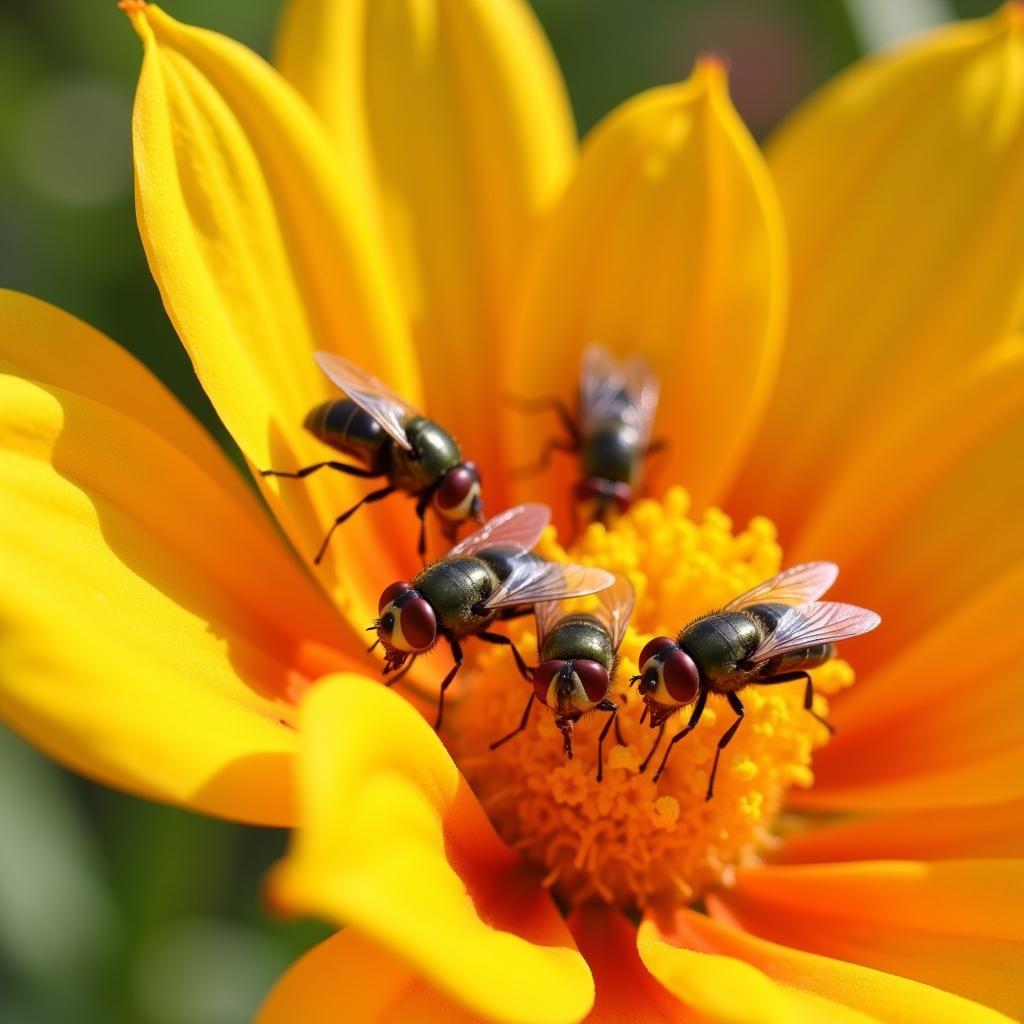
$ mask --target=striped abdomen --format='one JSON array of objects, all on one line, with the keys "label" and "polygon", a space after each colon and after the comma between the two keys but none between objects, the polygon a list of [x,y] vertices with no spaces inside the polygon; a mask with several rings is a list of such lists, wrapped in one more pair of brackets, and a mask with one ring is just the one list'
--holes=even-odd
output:
[{"label": "striped abdomen", "polygon": [[[816,667],[830,660],[835,654],[835,646],[829,642],[795,650],[764,663],[759,667],[758,674],[764,677]],[[789,606],[775,603],[764,603],[750,606],[743,610],[755,617],[769,635],[773,632],[781,618],[793,608]]]},{"label": "striped abdomen", "polygon": [[322,442],[355,458],[367,468],[383,473],[389,467],[392,441],[390,437],[376,421],[351,399],[344,398],[330,401],[318,405],[308,413],[304,421],[304,427]]}]

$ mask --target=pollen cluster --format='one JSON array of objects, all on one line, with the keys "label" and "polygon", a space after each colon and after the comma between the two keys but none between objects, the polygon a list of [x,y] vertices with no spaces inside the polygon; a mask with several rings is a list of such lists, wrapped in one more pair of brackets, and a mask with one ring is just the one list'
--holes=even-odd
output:
[{"label": "pollen cluster", "polygon": [[[735,717],[724,698],[712,695],[697,729],[674,747],[668,767],[658,783],[651,781],[665,743],[687,723],[685,709],[670,718],[657,756],[643,773],[640,769],[658,733],[640,720],[643,705],[628,684],[644,644],[655,635],[675,636],[684,625],[779,571],[781,555],[773,523],[759,517],[738,533],[725,513],[711,509],[698,520],[689,517],[689,498],[677,487],[660,501],[642,500],[609,528],[593,523],[570,549],[561,548],[550,531],[538,549],[544,557],[598,565],[628,574],[638,594],[632,621],[622,644],[611,696],[619,706],[618,727],[606,736],[604,779],[597,782],[597,737],[607,717],[595,711],[576,725],[574,759],[567,761],[551,713],[535,701],[528,729],[494,752],[488,745],[517,725],[530,692],[503,649],[481,648],[461,687],[462,697],[446,724],[451,751],[503,837],[541,870],[545,882],[567,906],[596,899],[630,910],[663,898],[695,902],[710,884],[724,879],[735,865],[752,862],[773,842],[772,826],[790,786],[810,787],[812,751],[828,741],[828,731],[803,709],[803,685],[796,683],[741,691],[747,716],[722,757],[713,800],[704,800],[716,742]],[[853,682],[846,663],[837,660],[813,672],[816,692],[827,695]],[[509,630],[528,661],[536,661],[535,635],[530,619]],[[815,711],[827,715],[827,701],[818,695]]]}]

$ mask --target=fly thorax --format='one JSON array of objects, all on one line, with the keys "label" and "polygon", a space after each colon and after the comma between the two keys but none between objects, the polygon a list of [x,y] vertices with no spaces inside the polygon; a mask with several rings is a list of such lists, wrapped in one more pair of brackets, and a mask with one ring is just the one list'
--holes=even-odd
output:
[{"label": "fly thorax", "polygon": [[482,606],[498,587],[499,581],[492,568],[481,558],[469,556],[443,559],[421,571],[412,583],[428,599],[435,610],[442,627],[458,635],[493,618],[491,613],[481,613]]},{"label": "fly thorax", "polygon": [[585,438],[582,454],[583,477],[596,477],[631,484],[635,482],[642,467],[642,458],[639,433],[632,424],[618,420],[610,420],[598,425],[589,437]]},{"label": "fly thorax", "polygon": [[419,490],[439,484],[446,473],[462,462],[460,449],[450,435],[434,422],[424,417],[416,417],[405,423],[405,431],[413,451],[397,448],[393,460],[393,471],[396,481],[409,490]]},{"label": "fly thorax", "polygon": [[694,622],[683,631],[681,640],[705,678],[712,682],[733,672],[738,664],[746,660],[757,648],[763,634],[763,629],[757,619],[743,612],[725,612],[702,618]]}]

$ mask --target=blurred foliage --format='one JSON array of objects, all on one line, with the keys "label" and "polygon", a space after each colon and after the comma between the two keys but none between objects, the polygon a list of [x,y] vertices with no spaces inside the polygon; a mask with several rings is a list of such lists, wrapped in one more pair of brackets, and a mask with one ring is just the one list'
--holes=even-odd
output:
[{"label": "blurred foliage", "polygon": [[[258,896],[261,876],[284,849],[285,836],[272,830],[247,829],[132,799],[67,775],[8,733],[0,731],[0,815],[6,823],[0,851],[0,1020],[12,1024],[119,1022],[146,1024],[233,1024],[247,1019],[280,970],[328,929],[312,924],[280,925],[263,917]],[[0,0],[0,284],[45,298],[81,317],[120,341],[156,371],[226,444],[226,439],[161,308],[134,225],[129,130],[131,99],[140,56],[137,40],[112,0]],[[762,138],[808,92],[861,54],[854,18],[841,0],[536,0],[535,5],[565,70],[581,133],[621,100],[648,86],[684,77],[698,52],[712,50],[730,59],[733,96],[750,126]],[[228,33],[267,55],[279,6],[270,0],[165,0],[172,15]],[[962,0],[938,10],[963,16],[988,13],[993,0]]]}]

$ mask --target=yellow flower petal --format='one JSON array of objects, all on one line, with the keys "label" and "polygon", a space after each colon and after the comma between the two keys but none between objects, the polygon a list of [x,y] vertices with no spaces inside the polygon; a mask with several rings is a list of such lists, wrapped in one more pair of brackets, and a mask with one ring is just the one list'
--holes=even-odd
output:
[{"label": "yellow flower petal", "polygon": [[654,978],[641,961],[636,948],[636,928],[620,912],[602,904],[591,904],[577,908],[568,920],[575,939],[594,976],[596,988],[596,1001],[593,1011],[585,1018],[586,1024],[620,1024],[631,1021],[652,1024],[690,1020],[690,1012]]},{"label": "yellow flower petal", "polygon": [[792,297],[789,336],[775,392],[731,510],[768,513],[789,538],[816,518],[817,500],[856,451],[868,449],[937,386],[956,374],[982,350],[1019,326],[1024,300],[1024,235],[1017,227],[1024,219],[1024,90],[1024,20],[1019,5],[1009,4],[990,19],[950,25],[892,52],[863,61],[826,88],[795,115],[767,150],[780,195],[792,251]]},{"label": "yellow flower petal", "polygon": [[[318,111],[338,147],[341,158],[375,200],[403,283],[404,302],[422,352],[427,413],[456,431],[471,456],[492,464],[496,447],[494,420],[501,385],[496,363],[529,242],[541,214],[557,199],[571,168],[576,143],[568,100],[554,57],[528,5],[520,0],[463,0],[459,2],[396,0],[292,0],[286,10],[278,51],[278,65]],[[492,503],[500,500],[501,479],[493,475],[487,479]]]},{"label": "yellow flower petal", "polygon": [[411,964],[432,985],[486,1019],[521,1022],[576,1021],[585,1015],[594,996],[590,975],[549,895],[496,835],[477,801],[431,728],[407,703],[384,688],[354,676],[322,681],[302,703],[299,719],[303,740],[299,784],[303,825],[288,856],[270,876],[269,893],[273,906],[291,913],[308,913],[351,926]]},{"label": "yellow flower petal", "polygon": [[[1020,967],[1024,946],[1024,860],[968,860],[937,862],[881,861],[846,864],[770,867],[739,872],[735,887],[708,898],[711,913],[719,912],[760,937],[814,953],[845,960],[945,989],[1014,1017],[1022,1013]],[[951,1019],[940,1014],[931,1020]]]},{"label": "yellow flower petal", "polygon": [[[929,986],[836,959],[813,955],[760,939],[691,910],[680,910],[668,922],[667,935],[649,920],[641,925],[639,937],[640,955],[659,977],[672,979],[681,989],[680,999],[705,1010],[712,1020],[749,1023],[765,1021],[799,1022],[823,1020],[833,1024],[875,1021],[887,1024],[934,1024],[939,1021],[961,1024],[1009,1024],[1008,1018],[990,1009]],[[780,999],[793,1005],[791,1017],[772,1015]]]},{"label": "yellow flower petal", "polygon": [[347,663],[330,649],[344,627],[288,554],[264,512],[216,446],[153,377],[123,350],[74,318],[30,297],[0,291],[0,473],[5,513],[0,521],[4,582],[0,590],[0,705],[4,719],[42,748],[76,770],[136,793],[255,823],[290,823],[293,809],[288,775],[296,738],[279,721],[308,680]]},{"label": "yellow flower petal", "polygon": [[[1015,630],[993,627],[1024,600],[1024,566],[1018,566],[996,578],[974,598],[925,627],[920,635],[836,702],[837,736],[815,759],[816,786],[794,797],[797,805],[885,810],[975,806],[1024,798],[1024,708],[1020,696],[1024,673]],[[917,593],[922,601],[930,588],[943,586],[936,572],[922,572]]]},{"label": "yellow flower petal", "polygon": [[411,1024],[472,1024],[480,1019],[429,987],[408,964],[351,929],[347,928],[313,948],[294,964],[276,984],[257,1015],[256,1024]]},{"label": "yellow flower petal", "polygon": [[[668,438],[671,448],[658,472],[663,481],[682,480],[699,506],[718,497],[743,453],[773,378],[786,295],[786,273],[781,222],[771,182],[758,150],[731,105],[721,65],[706,58],[686,83],[647,91],[623,105],[596,128],[584,147],[578,172],[539,246],[510,356],[509,388],[523,395],[557,393],[572,401],[582,347],[596,340],[618,353],[645,353],[660,376],[663,391],[656,435]],[[508,411],[517,461],[527,462],[536,456],[538,430],[524,431],[520,413]],[[560,466],[547,480],[549,493],[565,493],[565,471]]]},{"label": "yellow flower petal", "polygon": [[811,824],[806,832],[788,836],[771,859],[780,863],[814,863],[876,859],[946,859],[970,857],[1024,857],[1024,799],[1012,802],[978,807],[941,808],[921,811],[905,810],[887,815],[843,821],[826,825]]},{"label": "yellow flower petal", "polygon": [[[138,218],[149,261],[169,312],[218,413],[254,467],[290,469],[327,458],[329,451],[302,430],[303,417],[316,402],[337,395],[311,359],[316,348],[343,351],[416,402],[419,398],[416,364],[374,227],[347,189],[330,145],[312,114],[291,88],[252,52],[218,35],[181,25],[150,4],[130,15],[146,46],[133,119]],[[321,572],[342,602],[358,601],[350,616],[360,629],[374,608],[382,577],[402,532],[392,533],[392,514],[385,508],[376,515],[355,516],[331,547],[342,578],[331,579],[329,566]],[[365,481],[351,482],[327,470],[304,481],[262,482],[271,506],[304,558],[315,554],[329,521],[368,490]],[[394,535],[395,545],[380,541]]]}]

